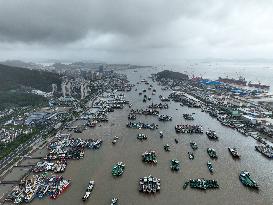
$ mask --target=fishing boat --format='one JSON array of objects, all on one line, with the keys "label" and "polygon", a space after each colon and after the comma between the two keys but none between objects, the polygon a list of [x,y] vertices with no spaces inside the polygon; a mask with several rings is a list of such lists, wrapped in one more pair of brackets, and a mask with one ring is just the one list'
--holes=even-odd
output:
[{"label": "fishing boat", "polygon": [[255,83],[249,82],[248,85],[249,87],[253,87],[259,89],[263,89],[267,90],[271,88],[269,87],[271,86],[262,84],[259,82],[260,83]]},{"label": "fishing boat", "polygon": [[192,152],[188,152],[189,159],[192,160],[194,159],[194,154]]},{"label": "fishing boat", "polygon": [[215,150],[212,148],[208,148],[207,151],[208,155],[213,159],[217,159],[218,157]]},{"label": "fishing boat", "polygon": [[218,80],[218,81],[229,84],[233,84],[242,86],[246,86],[247,85],[247,81],[241,76],[237,79],[231,78],[226,77],[226,78],[219,77]]},{"label": "fishing boat", "polygon": [[209,160],[207,163],[208,171],[209,169],[210,173],[213,173],[214,171],[214,169],[211,162]]},{"label": "fishing boat", "polygon": [[158,119],[160,120],[158,121],[172,121],[172,117],[167,115],[159,115]]},{"label": "fishing boat", "polygon": [[163,138],[163,132],[161,131],[158,133],[160,134],[160,138]]},{"label": "fishing boat", "polygon": [[240,176],[239,174],[239,178],[243,185],[247,186],[248,187],[258,189],[259,187],[257,183],[252,179],[251,180],[250,173],[246,171],[241,171]]},{"label": "fishing boat", "polygon": [[170,161],[170,167],[172,171],[179,171],[180,169],[180,162],[178,160],[174,159]]},{"label": "fishing boat", "polygon": [[178,141],[177,138],[175,138],[175,142],[177,145]]},{"label": "fishing boat", "polygon": [[131,113],[128,115],[128,120],[135,120],[136,119],[136,115]]},{"label": "fishing boat", "polygon": [[256,151],[260,152],[261,153],[265,156],[271,159],[273,158],[273,146],[271,146],[267,144],[266,146],[262,145],[255,146]]},{"label": "fishing boat", "polygon": [[118,203],[118,198],[112,198],[111,201],[111,205],[117,205]]},{"label": "fishing boat", "polygon": [[184,119],[189,120],[194,120],[193,114],[183,114]]},{"label": "fishing boat", "polygon": [[159,95],[160,100],[163,102],[169,102],[171,100],[168,98],[164,97],[161,95]]},{"label": "fishing boat", "polygon": [[117,177],[121,176],[124,172],[125,168],[125,164],[123,162],[119,162],[113,166],[112,171],[112,175],[116,177]]},{"label": "fishing boat", "polygon": [[231,154],[233,158],[238,158],[239,160],[240,156],[236,148],[234,148],[228,147],[228,149]]},{"label": "fishing boat", "polygon": [[147,151],[143,153],[142,156],[142,161],[146,163],[155,164],[157,164],[157,157],[155,151]]},{"label": "fishing boat", "polygon": [[197,143],[195,142],[190,142],[190,145],[193,150],[199,149],[198,148]]},{"label": "fishing boat", "polygon": [[137,137],[137,139],[141,141],[146,140],[147,140],[147,135],[146,135],[143,133],[139,133]]},{"label": "fishing boat", "polygon": [[189,184],[189,181],[186,181],[183,186],[183,189],[186,189]]},{"label": "fishing boat", "polygon": [[34,198],[35,197],[39,187],[38,185],[38,181],[36,177],[35,179],[34,177],[28,180],[27,181],[25,187],[25,194],[24,201],[27,203],[31,202]]},{"label": "fishing boat", "polygon": [[87,199],[89,198],[94,187],[95,182],[91,180],[90,180],[87,189],[86,187],[86,191],[83,197],[82,198],[83,201],[89,200]]},{"label": "fishing boat", "polygon": [[170,151],[170,147],[169,144],[165,144],[167,145],[164,145],[164,149],[167,153],[168,152]]},{"label": "fishing boat", "polygon": [[154,194],[160,191],[160,179],[152,176],[150,175],[151,176],[140,178],[139,181],[139,191],[145,193],[150,194]]},{"label": "fishing boat", "polygon": [[212,189],[219,188],[218,182],[215,180],[209,180],[201,178],[202,179],[190,179],[190,186],[191,188],[195,188],[203,190]]},{"label": "fishing boat", "polygon": [[188,133],[192,134],[195,133],[202,134],[203,132],[203,127],[199,125],[195,125],[183,124],[179,125],[179,124],[175,126],[175,131],[178,133]]},{"label": "fishing boat", "polygon": [[119,137],[115,136],[112,142],[112,144],[116,144],[118,139],[119,139]]},{"label": "fishing boat", "polygon": [[207,135],[209,139],[214,140],[218,140],[218,137],[215,131],[211,130],[209,130],[206,132],[206,136]]},{"label": "fishing boat", "polygon": [[47,184],[41,184],[41,185],[38,190],[36,194],[36,196],[40,199],[44,197],[45,195],[46,197],[46,194],[49,188],[49,185]]},{"label": "fishing boat", "polygon": [[55,189],[55,190],[50,196],[51,199],[57,199],[59,195],[63,193],[66,189],[67,190],[70,185],[70,180],[63,179],[62,175],[61,177],[57,177],[57,180],[59,183],[57,187],[57,189]]}]

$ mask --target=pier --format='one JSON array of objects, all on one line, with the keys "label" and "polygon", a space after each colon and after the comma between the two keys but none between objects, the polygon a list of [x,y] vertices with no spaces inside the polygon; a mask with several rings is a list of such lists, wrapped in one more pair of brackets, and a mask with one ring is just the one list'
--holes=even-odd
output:
[{"label": "pier", "polygon": [[10,181],[0,181],[0,184],[19,184],[20,182],[21,181],[12,180]]}]

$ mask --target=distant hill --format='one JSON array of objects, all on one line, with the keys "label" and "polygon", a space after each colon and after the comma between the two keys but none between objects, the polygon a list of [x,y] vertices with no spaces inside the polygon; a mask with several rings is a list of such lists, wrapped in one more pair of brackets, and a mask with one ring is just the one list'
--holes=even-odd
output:
[{"label": "distant hill", "polygon": [[52,90],[52,84],[54,83],[60,86],[61,82],[61,78],[58,74],[45,71],[36,70],[32,70],[24,68],[14,67],[9,66],[0,64],[0,91],[6,91],[15,89],[19,89],[23,87],[29,87],[37,89],[48,92]]},{"label": "distant hill", "polygon": [[9,107],[17,106],[21,106],[36,105],[45,104],[47,100],[43,97],[25,92],[30,89],[28,88],[34,89],[38,89],[46,92],[50,92],[52,88],[53,83],[57,84],[60,90],[61,78],[58,74],[45,71],[33,70],[28,69],[24,68],[14,67],[9,66],[0,64],[0,110]]},{"label": "distant hill", "polygon": [[156,74],[157,79],[166,78],[172,79],[175,80],[187,80],[189,79],[188,75],[178,72],[177,72],[166,70],[159,72]]},{"label": "distant hill", "polygon": [[28,68],[33,68],[38,69],[38,65],[34,63],[30,62],[26,62],[18,60],[8,60],[0,62],[0,64],[9,66],[13,67]]}]

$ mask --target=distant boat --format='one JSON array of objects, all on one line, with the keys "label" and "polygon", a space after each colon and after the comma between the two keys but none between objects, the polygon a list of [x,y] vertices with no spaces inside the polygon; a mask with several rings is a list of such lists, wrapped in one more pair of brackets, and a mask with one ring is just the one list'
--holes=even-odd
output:
[{"label": "distant boat", "polygon": [[218,80],[219,81],[225,83],[238,85],[245,86],[247,85],[247,81],[241,76],[240,75],[239,79],[229,78],[228,77],[224,78],[219,77]]},{"label": "distant boat", "polygon": [[260,82],[258,83],[251,83],[251,80],[248,84],[249,87],[254,87],[260,89],[268,89],[266,90],[270,89],[270,86],[268,85],[261,84]]}]

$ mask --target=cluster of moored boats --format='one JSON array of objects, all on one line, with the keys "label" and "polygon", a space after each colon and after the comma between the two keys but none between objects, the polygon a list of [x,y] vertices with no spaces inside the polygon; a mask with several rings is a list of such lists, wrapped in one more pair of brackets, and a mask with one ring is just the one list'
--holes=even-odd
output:
[{"label": "cluster of moored boats", "polygon": [[163,97],[162,95],[159,95],[159,99],[163,102],[169,102],[171,100],[167,97]]},{"label": "cluster of moored boats", "polygon": [[200,125],[195,125],[183,124],[181,125],[176,125],[175,127],[175,131],[178,133],[191,133],[189,134],[195,133],[202,134],[203,132],[203,127]]},{"label": "cluster of moored boats", "polygon": [[183,114],[183,118],[187,120],[194,120],[193,114]]},{"label": "cluster of moored boats", "polygon": [[260,146],[255,146],[255,148],[256,150],[264,155],[269,158],[273,158],[273,147],[269,145],[258,145]]},{"label": "cluster of moored boats", "polygon": [[128,120],[136,120],[136,115],[131,113],[128,115]]},{"label": "cluster of moored boats", "polygon": [[64,172],[67,166],[67,162],[64,158],[63,160],[51,161],[39,161],[32,170],[35,173],[43,172],[52,171],[55,173],[60,173]]},{"label": "cluster of moored boats", "polygon": [[218,157],[215,150],[212,148],[207,148],[207,152],[210,158],[215,159],[219,158]]},{"label": "cluster of moored boats", "polygon": [[208,189],[214,189],[219,188],[218,182],[215,180],[206,179],[200,178],[202,179],[190,179],[189,182],[190,187],[193,188],[205,190]]},{"label": "cluster of moored boats", "polygon": [[146,163],[155,164],[157,164],[157,157],[155,151],[145,151],[142,155],[142,161]]},{"label": "cluster of moored boats", "polygon": [[106,113],[97,113],[94,117],[93,115],[93,120],[97,121],[98,122],[108,122],[108,117]]},{"label": "cluster of moored boats", "polygon": [[180,105],[183,106],[185,105],[186,106],[193,108],[200,108],[200,104],[199,102],[195,100],[185,96],[186,95],[181,95],[181,93],[174,92],[169,95],[169,98],[176,102],[180,102]]},{"label": "cluster of moored boats", "polygon": [[150,175],[151,176],[144,177],[139,179],[139,191],[145,193],[151,194],[152,193],[158,193],[156,192],[160,191],[160,179],[152,176]]},{"label": "cluster of moored boats", "polygon": [[48,160],[52,160],[73,159],[82,159],[84,156],[84,149],[99,149],[101,146],[103,141],[100,139],[90,139],[84,140],[80,138],[71,138],[70,136],[66,136],[64,137],[58,137],[56,141],[51,142],[48,146],[49,153],[46,155],[45,159]]},{"label": "cluster of moored boats", "polygon": [[137,135],[137,139],[141,141],[146,140],[147,140],[147,135],[144,134],[144,133],[140,133]]},{"label": "cluster of moored boats", "polygon": [[53,176],[47,177],[43,175],[34,175],[30,178],[22,180],[20,184],[13,189],[6,199],[6,200],[11,201],[16,204],[20,204],[24,202],[27,203],[31,202],[34,198],[38,198],[41,199],[45,197],[48,197],[52,199],[55,199],[67,189],[70,185],[70,180],[65,179],[61,176]]},{"label": "cluster of moored boats", "polygon": [[167,115],[159,115],[158,119],[160,120],[158,121],[171,121],[172,119],[172,117]]},{"label": "cluster of moored boats", "polygon": [[168,109],[169,107],[170,106],[166,103],[162,103],[156,104],[152,103],[151,105],[148,105],[148,108],[153,109]]},{"label": "cluster of moored boats", "polygon": [[141,109],[131,109],[130,112],[131,114],[135,114],[150,115],[157,115],[155,116],[159,115],[159,111],[155,109],[143,109],[145,110]]},{"label": "cluster of moored boats", "polygon": [[206,135],[207,135],[209,139],[214,140],[218,140],[218,137],[215,131],[213,130],[208,130],[207,132],[206,130]]},{"label": "cluster of moored boats", "polygon": [[82,198],[83,201],[85,201],[89,198],[94,187],[95,183],[93,180],[90,180],[85,192],[85,193]]},{"label": "cluster of moored boats", "polygon": [[174,159],[173,158],[170,162],[170,167],[172,171],[179,171],[180,169],[180,162],[178,160]]},{"label": "cluster of moored boats", "polygon": [[116,177],[121,176],[124,172],[125,168],[125,164],[123,162],[119,162],[113,166],[112,171],[112,175]]},{"label": "cluster of moored boats", "polygon": [[129,128],[142,129],[149,129],[151,130],[158,129],[158,125],[157,125],[153,123],[151,124],[139,122],[128,122],[126,126]]}]

